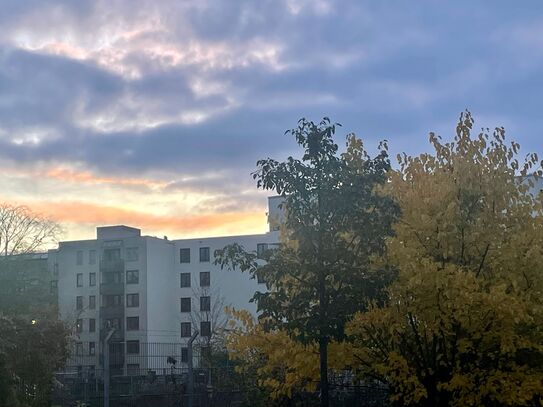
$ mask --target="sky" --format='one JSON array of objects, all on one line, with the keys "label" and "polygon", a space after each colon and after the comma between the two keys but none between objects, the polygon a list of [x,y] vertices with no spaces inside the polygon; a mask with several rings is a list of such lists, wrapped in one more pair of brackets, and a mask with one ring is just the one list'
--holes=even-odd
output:
[{"label": "sky", "polygon": [[258,159],[270,157],[280,160],[299,153],[292,139],[283,134],[302,117],[317,121],[326,116],[343,125],[337,136],[340,144],[347,133],[355,132],[370,150],[386,138],[392,152],[420,153],[429,149],[427,132],[434,131],[446,138],[452,137],[459,113],[468,108],[475,116],[477,127],[505,126],[508,136],[520,143],[524,152],[542,150],[543,40],[543,1],[481,1],[241,0],[64,0],[0,0],[0,202],[24,205],[61,223],[64,230],[61,240],[94,239],[96,226],[123,224],[142,228],[144,234],[177,238],[266,232],[266,197],[274,193],[258,190],[250,174]]}]

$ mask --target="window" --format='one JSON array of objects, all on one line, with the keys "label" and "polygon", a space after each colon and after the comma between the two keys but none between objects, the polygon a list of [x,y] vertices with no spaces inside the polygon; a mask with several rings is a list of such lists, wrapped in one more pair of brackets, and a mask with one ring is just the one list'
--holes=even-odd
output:
[{"label": "window", "polygon": [[191,287],[191,274],[189,273],[180,273],[180,287],[183,288]]},{"label": "window", "polygon": [[266,282],[264,278],[263,273],[261,269],[257,269],[256,273],[257,279],[257,283],[261,284]]},{"label": "window", "polygon": [[138,284],[139,282],[139,271],[137,270],[128,270],[126,273],[126,284]]},{"label": "window", "polygon": [[122,281],[122,277],[120,272],[103,272],[102,279],[103,284],[120,284]]},{"label": "window", "polygon": [[96,284],[96,273],[89,273],[89,286],[95,286]]},{"label": "window", "polygon": [[81,319],[77,319],[76,324],[76,332],[79,333],[83,332],[83,320]]},{"label": "window", "polygon": [[76,343],[76,355],[81,356],[83,355],[83,344],[81,342],[77,342],[79,343]]},{"label": "window", "polygon": [[181,248],[180,251],[180,263],[190,263],[190,248]]},{"label": "window", "polygon": [[120,255],[120,249],[105,249],[103,255],[104,261],[108,262],[112,262],[120,260],[121,256]]},{"label": "window", "polygon": [[184,363],[188,363],[188,348],[184,347],[182,348],[181,349],[181,362]]},{"label": "window", "polygon": [[266,252],[268,249],[268,244],[266,243],[260,243],[258,244],[257,245],[257,258],[262,259],[264,252]]},{"label": "window", "polygon": [[199,250],[200,263],[201,262],[209,262],[210,260],[210,248],[208,247],[201,247]]},{"label": "window", "polygon": [[210,311],[210,297],[208,296],[204,296],[200,297],[200,311]]},{"label": "window", "polygon": [[54,290],[58,288],[58,280],[52,280],[50,283],[50,291],[53,292]]},{"label": "window", "polygon": [[104,321],[104,329],[114,328],[115,329],[119,330],[121,325],[120,320],[119,318],[109,318]]},{"label": "window", "polygon": [[96,250],[90,250],[89,253],[89,265],[93,265],[96,264]]},{"label": "window", "polygon": [[132,330],[139,330],[139,317],[127,317],[126,320],[126,329],[127,331]]},{"label": "window", "polygon": [[83,297],[81,296],[77,296],[76,299],[76,309],[78,310],[82,310],[83,308]]},{"label": "window", "polygon": [[103,306],[108,307],[114,307],[121,306],[122,304],[122,296],[120,295],[104,295],[103,298]]},{"label": "window", "polygon": [[83,285],[83,275],[82,273],[78,273],[76,277],[77,281],[76,282],[77,287],[82,287]]},{"label": "window", "polygon": [[189,322],[182,322],[181,325],[181,337],[184,338],[190,338],[191,336],[191,323]]},{"label": "window", "polygon": [[140,365],[138,364],[127,364],[127,375],[130,376],[136,376],[140,374]]},{"label": "window", "polygon": [[96,307],[96,296],[92,295],[90,296],[89,297],[89,309],[95,309]]},{"label": "window", "polygon": [[211,335],[211,322],[207,321],[204,321],[200,322],[200,335],[203,337],[210,337]]},{"label": "window", "polygon": [[89,354],[90,356],[94,356],[95,354],[95,342],[89,342]]},{"label": "window", "polygon": [[82,265],[83,263],[83,251],[77,251],[76,254],[76,265]]},{"label": "window", "polygon": [[191,312],[191,298],[189,297],[187,298],[182,298],[180,299],[181,307],[181,312]]},{"label": "window", "polygon": [[126,251],[126,260],[129,261],[138,261],[139,259],[139,248],[137,247],[133,247],[131,248],[127,248]]},{"label": "window", "polygon": [[200,286],[202,287],[206,287],[210,286],[210,272],[200,272]]},{"label": "window", "polygon": [[90,319],[89,320],[89,332],[95,332],[96,330],[96,319],[92,318]]},{"label": "window", "polygon": [[137,293],[133,294],[127,294],[127,298],[126,305],[128,307],[139,307],[139,294]]},{"label": "window", "polygon": [[137,340],[126,341],[126,346],[127,354],[139,354],[140,352],[140,342]]}]

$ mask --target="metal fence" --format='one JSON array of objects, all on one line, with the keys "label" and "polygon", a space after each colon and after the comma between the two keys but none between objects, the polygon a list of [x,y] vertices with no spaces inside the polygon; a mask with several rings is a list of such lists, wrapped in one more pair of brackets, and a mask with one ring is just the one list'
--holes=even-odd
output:
[{"label": "metal fence", "polygon": [[[189,406],[188,381],[190,375],[184,345],[172,343],[136,343],[128,341],[113,343],[110,347],[110,407],[180,407]],[[195,347],[193,360],[194,368],[192,372],[194,387],[192,407],[231,407],[254,406],[256,397],[262,398],[262,393],[252,383],[244,382],[244,378],[237,374],[226,358],[216,359],[206,349],[202,350]],[[52,405],[66,407],[85,406],[102,407],[104,400],[104,388],[103,349],[98,349],[94,355],[82,354],[72,356],[69,365],[62,371],[56,374],[53,389]],[[357,384],[350,372],[331,374],[330,382],[331,406],[336,407],[358,406],[379,407],[387,406],[387,392],[385,387],[377,384]],[[318,405],[318,394],[305,393],[294,396],[287,404],[279,403],[274,404],[304,407]]]}]

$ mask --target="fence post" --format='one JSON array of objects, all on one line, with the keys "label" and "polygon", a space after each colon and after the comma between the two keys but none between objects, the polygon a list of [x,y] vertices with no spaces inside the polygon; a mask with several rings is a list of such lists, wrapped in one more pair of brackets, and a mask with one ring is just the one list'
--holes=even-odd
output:
[{"label": "fence post", "polygon": [[110,396],[109,392],[110,380],[109,357],[109,341],[111,337],[115,331],[115,329],[111,329],[104,340],[104,395],[103,393],[104,401],[104,407],[109,407],[109,402]]},{"label": "fence post", "polygon": [[[188,342],[188,347],[187,351],[188,355],[188,386],[189,400],[188,407],[193,407],[194,392],[193,373],[193,343],[196,338],[199,334],[199,330],[195,330]],[[103,407],[109,407],[108,405]]]}]

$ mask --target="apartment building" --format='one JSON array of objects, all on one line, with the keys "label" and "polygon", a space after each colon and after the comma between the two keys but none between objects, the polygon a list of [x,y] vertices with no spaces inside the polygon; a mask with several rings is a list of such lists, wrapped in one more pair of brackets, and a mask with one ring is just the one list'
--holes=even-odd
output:
[{"label": "apartment building", "polygon": [[112,327],[115,331],[110,341],[116,354],[111,364],[113,371],[124,374],[153,368],[151,359],[140,359],[143,344],[158,343],[180,344],[170,353],[183,363],[187,361],[186,343],[196,328],[202,338],[209,337],[213,331],[224,306],[246,309],[256,315],[256,304],[248,302],[256,291],[266,289],[264,284],[239,271],[222,270],[214,264],[214,251],[233,243],[241,244],[246,250],[259,252],[279,242],[278,224],[282,219],[279,196],[268,199],[269,208],[268,215],[270,231],[265,234],[172,240],[142,235],[139,229],[123,225],[117,226],[98,227],[95,239],[59,243],[59,248],[48,252],[49,268],[55,271],[59,279],[52,284],[58,289],[58,305],[61,318],[73,324],[75,343],[73,359],[80,365],[90,369],[99,368],[102,342]]}]

